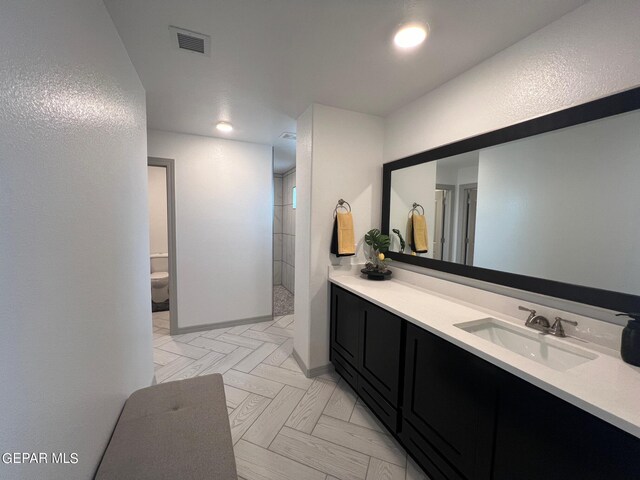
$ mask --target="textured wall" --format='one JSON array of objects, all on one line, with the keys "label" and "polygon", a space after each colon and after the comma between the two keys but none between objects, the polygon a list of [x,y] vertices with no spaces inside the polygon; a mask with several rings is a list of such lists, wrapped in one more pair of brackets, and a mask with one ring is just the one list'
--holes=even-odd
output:
[{"label": "textured wall", "polygon": [[[592,0],[584,5],[397,111],[385,118],[384,162],[390,161],[516,123],[528,119],[632,88],[640,84],[640,2],[636,0]],[[488,284],[464,278],[423,269],[418,269],[447,279],[541,303],[552,304],[559,308],[611,321],[611,314],[597,309]]]},{"label": "textured wall", "polygon": [[[296,161],[296,184],[297,196],[295,262],[297,266],[294,304],[295,318],[294,347],[297,353],[307,366],[309,367],[311,343],[310,333],[311,329],[311,304],[311,250],[312,170],[313,142],[313,112],[315,105],[310,105],[297,120]],[[328,337],[326,340],[328,349]]]},{"label": "textured wall", "polygon": [[0,478],[91,479],[126,399],[132,391],[150,384],[153,376],[149,275],[145,93],[102,2],[70,0],[3,0],[0,17],[0,211],[0,365],[0,452],[78,452],[78,465],[0,465]]},{"label": "textured wall", "polygon": [[149,130],[148,141],[149,156],[175,159],[177,295],[179,328],[197,327],[202,325],[270,316],[272,312],[272,290],[273,188],[272,151],[271,146],[207,137]]},{"label": "textured wall", "polygon": [[[294,342],[296,351],[310,369],[328,365],[329,313],[328,269],[332,265],[364,263],[363,236],[369,229],[380,226],[382,142],[383,138],[383,118],[315,104],[298,119],[298,141],[296,159],[297,194],[296,227],[296,274],[295,297],[296,331]],[[357,249],[357,256],[337,258],[330,251],[334,207],[340,197],[349,202],[352,208]]]},{"label": "textured wall", "polygon": [[[409,246],[410,240],[407,234],[407,221],[414,202],[423,206],[427,227],[429,252],[416,254],[428,258],[433,258],[433,239],[435,224],[435,205],[436,171],[437,162],[431,162],[394,171],[392,175],[390,202],[390,231],[396,228],[400,230],[406,243],[405,252],[412,252]],[[390,233],[392,241],[392,250],[399,251],[400,247],[399,240],[396,234]]]},{"label": "textured wall", "polygon": [[640,4],[637,0],[593,0],[390,115],[385,120],[385,161],[390,161],[485,132],[494,130],[527,119],[578,104],[638,85],[640,80]]},{"label": "textured wall", "polygon": [[640,241],[640,229],[635,221],[640,198],[638,183],[640,176],[640,111],[625,114],[482,150],[480,154],[474,266],[482,267],[633,294],[640,292],[640,256],[636,253]]}]

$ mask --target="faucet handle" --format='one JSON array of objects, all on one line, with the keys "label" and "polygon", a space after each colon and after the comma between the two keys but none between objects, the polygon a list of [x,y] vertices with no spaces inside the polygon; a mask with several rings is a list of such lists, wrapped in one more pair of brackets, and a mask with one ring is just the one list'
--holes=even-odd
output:
[{"label": "faucet handle", "polygon": [[532,313],[530,314],[534,315],[536,314],[536,310],[530,309],[523,306],[519,306],[518,309],[522,311],[526,311]]},{"label": "faucet handle", "polygon": [[549,331],[550,334],[560,337],[566,337],[562,323],[565,322],[575,326],[577,326],[579,322],[560,318],[562,317],[555,317],[555,321],[550,330]]}]

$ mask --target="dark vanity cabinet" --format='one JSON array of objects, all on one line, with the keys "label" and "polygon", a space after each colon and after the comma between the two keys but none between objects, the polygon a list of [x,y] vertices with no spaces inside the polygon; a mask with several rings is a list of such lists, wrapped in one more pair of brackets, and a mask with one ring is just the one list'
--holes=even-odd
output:
[{"label": "dark vanity cabinet", "polygon": [[358,393],[387,427],[395,431],[398,421],[398,411],[402,373],[404,320],[344,290],[334,286],[332,290],[331,317],[331,359],[337,371]]},{"label": "dark vanity cabinet", "polygon": [[[358,297],[346,291],[333,286],[332,291],[331,307],[332,311],[331,316],[331,343],[332,351],[336,352],[352,366],[357,366],[358,360],[359,340],[362,320],[365,310],[365,301]],[[344,378],[350,383],[350,378]],[[355,379],[352,385],[355,388]]]},{"label": "dark vanity cabinet", "polygon": [[427,331],[333,284],[331,290],[331,358],[336,370],[358,393],[361,398],[433,480],[623,480],[640,479],[640,440],[633,436]]},{"label": "dark vanity cabinet", "polygon": [[408,451],[421,460],[433,479],[489,479],[491,472],[491,458],[495,417],[496,391],[494,367],[463,350],[425,330],[409,323],[406,338],[406,360],[402,428],[400,436]]},{"label": "dark vanity cabinet", "polygon": [[517,377],[504,373],[500,379],[501,385],[496,426],[495,449],[492,479],[497,480],[540,480],[621,480],[640,479],[640,440],[635,437]]}]

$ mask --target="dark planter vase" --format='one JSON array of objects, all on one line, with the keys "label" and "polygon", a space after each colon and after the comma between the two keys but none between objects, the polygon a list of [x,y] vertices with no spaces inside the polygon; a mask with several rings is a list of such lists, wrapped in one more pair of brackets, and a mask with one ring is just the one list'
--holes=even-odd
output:
[{"label": "dark planter vase", "polygon": [[623,329],[621,341],[621,357],[625,362],[635,366],[640,366],[640,315],[636,313],[637,314],[627,314],[633,319],[628,322],[627,326]]},{"label": "dark planter vase", "polygon": [[373,270],[368,270],[364,268],[362,270],[361,268],[361,273],[365,274],[369,280],[379,281],[384,280],[390,278],[392,273],[391,270],[388,270],[384,272],[384,273]]}]

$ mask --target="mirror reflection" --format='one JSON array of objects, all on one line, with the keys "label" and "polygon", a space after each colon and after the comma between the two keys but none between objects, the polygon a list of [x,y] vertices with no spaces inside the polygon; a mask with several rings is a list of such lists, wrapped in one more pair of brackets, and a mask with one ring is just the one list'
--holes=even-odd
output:
[{"label": "mirror reflection", "polygon": [[640,201],[640,110],[488,148],[392,171],[391,175],[390,221],[391,250],[445,261],[604,289],[635,294],[640,293],[640,216],[637,209]]}]

